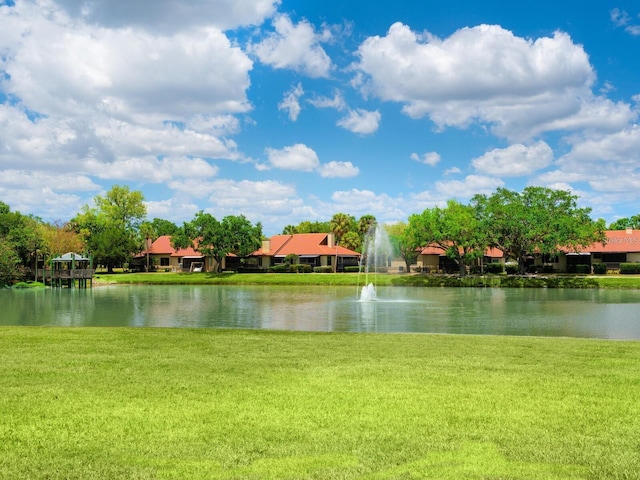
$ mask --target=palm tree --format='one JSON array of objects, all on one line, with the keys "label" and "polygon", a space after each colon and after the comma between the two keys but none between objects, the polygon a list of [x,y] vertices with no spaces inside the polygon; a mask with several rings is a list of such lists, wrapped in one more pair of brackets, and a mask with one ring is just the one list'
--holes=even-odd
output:
[{"label": "palm tree", "polygon": [[156,235],[155,230],[152,223],[148,222],[143,222],[140,226],[140,234],[145,240],[146,262],[146,272],[149,272],[149,251],[151,247],[151,243],[155,240]]},{"label": "palm tree", "polygon": [[353,216],[343,213],[335,213],[330,222],[330,226],[331,230],[335,235],[336,239],[336,243],[339,243],[343,236],[348,232],[353,230],[355,226],[355,219]]}]

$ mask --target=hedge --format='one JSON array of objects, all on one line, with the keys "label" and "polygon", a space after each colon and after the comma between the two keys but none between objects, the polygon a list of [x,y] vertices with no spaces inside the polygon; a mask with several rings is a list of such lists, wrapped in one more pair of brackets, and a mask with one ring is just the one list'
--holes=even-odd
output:
[{"label": "hedge", "polygon": [[621,263],[620,266],[620,274],[640,274],[640,263]]}]

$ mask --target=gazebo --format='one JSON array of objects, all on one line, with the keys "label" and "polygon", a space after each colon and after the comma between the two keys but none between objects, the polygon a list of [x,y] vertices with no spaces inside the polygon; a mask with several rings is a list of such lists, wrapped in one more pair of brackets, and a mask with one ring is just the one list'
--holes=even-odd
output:
[{"label": "gazebo", "polygon": [[87,285],[92,286],[92,280],[95,269],[92,268],[92,262],[91,258],[85,257],[83,255],[72,252],[68,252],[51,260],[50,279],[51,286],[61,287],[65,285],[72,289],[77,279],[79,288],[86,288]]}]

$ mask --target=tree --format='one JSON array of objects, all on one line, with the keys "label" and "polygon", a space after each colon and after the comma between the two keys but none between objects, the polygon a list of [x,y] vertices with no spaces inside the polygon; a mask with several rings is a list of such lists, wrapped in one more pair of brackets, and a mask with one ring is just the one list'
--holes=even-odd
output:
[{"label": "tree", "polygon": [[238,216],[227,216],[220,222],[210,214],[200,211],[191,222],[186,222],[172,239],[172,245],[176,248],[184,248],[191,247],[205,256],[212,257],[216,261],[218,273],[222,271],[222,261],[230,252],[244,258],[260,247],[262,239],[262,227],[260,223],[253,225],[242,215]]},{"label": "tree", "polygon": [[168,220],[163,219],[159,218],[155,218],[150,222],[156,237],[167,235],[172,236],[178,231],[179,227],[174,223]]},{"label": "tree", "polygon": [[363,239],[371,229],[371,228],[377,224],[377,221],[375,216],[369,214],[359,217],[361,218],[358,220],[357,229]]},{"label": "tree", "polygon": [[445,209],[435,207],[431,209],[427,209],[420,214],[414,214],[409,219],[408,235],[411,240],[410,243],[415,247],[431,245],[435,245],[458,264],[460,276],[466,275],[467,267],[474,260],[483,256],[486,244],[486,240],[482,226],[476,214],[476,210],[472,206],[462,204],[454,200],[449,200]]},{"label": "tree", "polygon": [[362,244],[362,240],[360,236],[357,232],[353,231],[348,231],[350,232],[345,233],[342,238],[340,244],[344,247],[350,250],[356,251],[360,248]]},{"label": "tree", "polygon": [[71,222],[75,231],[82,234],[89,250],[99,264],[106,265],[110,274],[116,265],[126,263],[131,258],[132,254],[141,250],[138,234],[138,229],[146,214],[146,208],[143,195],[140,191],[131,191],[125,186],[114,185],[105,196],[97,196],[93,199],[96,207],[92,208],[86,205],[82,209]]},{"label": "tree", "polygon": [[418,254],[416,247],[409,237],[407,230],[407,224],[403,222],[397,222],[397,223],[384,226],[387,232],[395,254],[399,256],[404,260],[407,272],[409,272],[411,265],[416,262]]},{"label": "tree", "polygon": [[356,230],[356,224],[355,217],[344,213],[335,213],[330,221],[330,231],[333,232],[336,238],[336,243],[340,244],[342,238],[346,233],[351,231]]},{"label": "tree", "polygon": [[14,252],[23,268],[26,269],[35,266],[35,262],[39,252],[43,250],[44,246],[44,241],[42,237],[40,227],[42,220],[36,217],[23,215],[17,211],[12,212],[8,205],[0,201],[0,238],[3,238],[9,248]]},{"label": "tree", "polygon": [[46,257],[53,257],[61,255],[68,252],[84,252],[86,247],[85,243],[81,235],[73,230],[72,224],[68,223],[55,222],[53,223],[44,223],[40,226],[41,230],[41,235],[44,240],[44,248],[42,252]]},{"label": "tree", "polygon": [[490,196],[477,195],[471,200],[484,224],[484,228],[489,234],[489,244],[502,250],[506,255],[518,261],[520,273],[525,273],[527,257],[537,254],[555,254],[562,250],[576,251],[593,243],[606,241],[604,220],[593,221],[590,216],[591,209],[577,207],[577,197],[567,191],[538,187],[527,187],[520,193],[501,188]]},{"label": "tree", "polygon": [[149,251],[153,242],[157,237],[157,235],[153,223],[149,222],[142,222],[139,229],[140,236],[144,243],[144,247],[143,249],[146,253],[146,264],[145,271],[148,272],[150,267],[149,262]]},{"label": "tree", "polygon": [[331,232],[331,228],[329,222],[317,221],[304,221],[296,225],[289,225],[285,226],[282,233],[286,235],[296,234],[313,233],[327,233]]},{"label": "tree", "polygon": [[623,218],[619,219],[611,224],[610,223],[609,230],[625,230],[628,228],[636,229],[640,229],[640,214],[627,218]]},{"label": "tree", "polygon": [[21,278],[23,275],[23,271],[20,267],[20,259],[10,243],[1,236],[0,237],[0,286],[10,285],[17,279]]}]

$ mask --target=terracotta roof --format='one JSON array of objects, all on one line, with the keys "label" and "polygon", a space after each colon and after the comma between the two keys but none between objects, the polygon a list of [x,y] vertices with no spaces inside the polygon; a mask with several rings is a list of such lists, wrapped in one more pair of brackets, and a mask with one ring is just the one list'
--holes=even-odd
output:
[{"label": "terracotta roof", "polygon": [[[204,256],[200,252],[196,252],[193,248],[189,247],[185,249],[174,249],[171,245],[171,236],[167,235],[158,237],[152,244],[148,253],[152,255],[169,255],[173,257],[183,257],[187,256],[196,257],[200,257]],[[141,254],[146,255],[146,251]]]},{"label": "terracotta roof", "polygon": [[607,239],[606,244],[599,243],[595,243],[582,249],[578,249],[578,252],[601,253],[631,253],[640,252],[640,230],[632,230],[628,231],[624,230],[611,230],[605,232]]},{"label": "terracotta roof", "polygon": [[[433,245],[428,246],[423,248],[420,252],[421,255],[445,255],[445,251],[441,248],[437,246]],[[500,250],[496,248],[486,248],[484,255],[491,258],[500,258],[504,257],[504,253]]]},{"label": "terracotta roof", "polygon": [[353,251],[341,246],[336,246],[330,247],[328,243],[328,233],[310,233],[308,234],[276,235],[270,238],[270,248],[268,252],[261,248],[252,254],[254,256],[274,256],[283,257],[292,254],[300,256],[318,256],[322,255],[335,256],[361,256],[358,252]]}]

